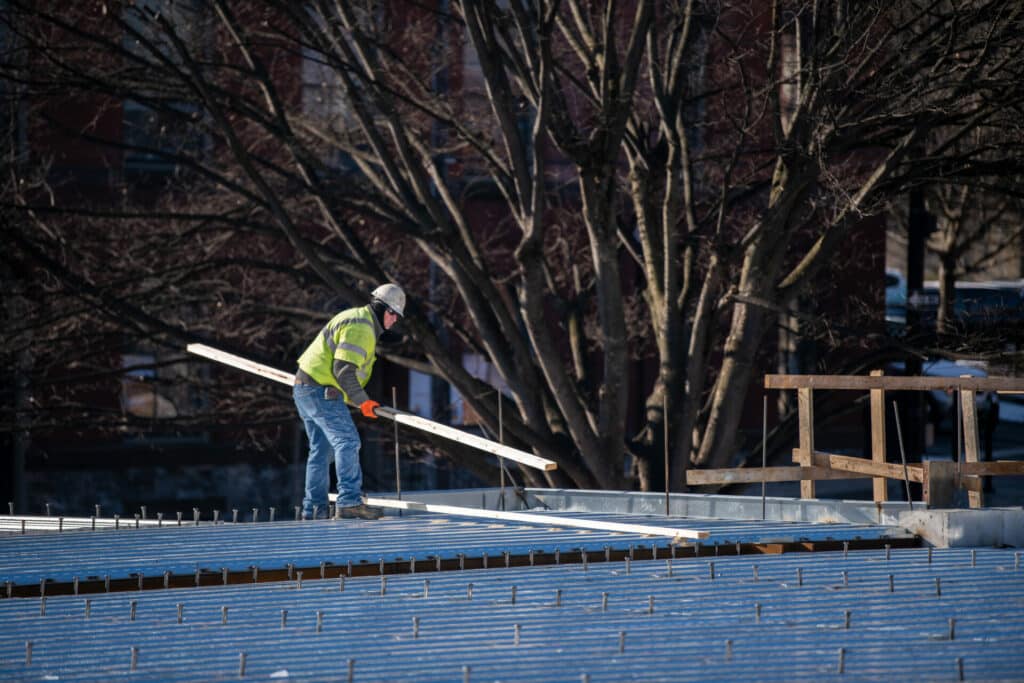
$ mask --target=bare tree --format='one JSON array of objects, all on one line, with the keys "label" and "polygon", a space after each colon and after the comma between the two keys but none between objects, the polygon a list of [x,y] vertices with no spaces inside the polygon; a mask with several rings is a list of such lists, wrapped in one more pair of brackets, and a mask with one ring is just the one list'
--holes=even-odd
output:
[{"label": "bare tree", "polygon": [[[987,191],[973,185],[960,185],[954,187],[938,186],[925,203],[936,217],[937,229],[927,243],[928,249],[938,256],[939,299],[937,308],[936,331],[940,334],[950,334],[956,330],[955,296],[955,284],[960,279],[981,273],[1024,241],[1024,228],[1021,224],[1022,201],[1011,194]],[[991,187],[1000,187],[1002,179],[992,179]],[[1020,186],[1014,179],[1010,179],[1009,186]]]},{"label": "bare tree", "polygon": [[[872,2],[835,4],[771,3],[770,31],[761,31],[765,17],[732,8],[714,16],[715,46],[729,46],[728,59],[708,60],[714,77],[702,79],[698,92],[685,89],[686,50],[703,46],[693,4],[681,15],[663,56],[651,60],[655,94],[664,89],[660,110],[672,113],[641,129],[641,149],[658,152],[662,202],[635,194],[638,216],[646,209],[662,239],[654,245],[679,244],[685,258],[669,260],[647,280],[651,301],[667,294],[682,315],[662,317],[689,321],[687,374],[669,385],[668,396],[685,396],[681,411],[670,410],[685,437],[675,440],[674,471],[684,471],[688,463],[724,466],[733,455],[741,405],[771,316],[813,285],[817,275],[835,261],[836,251],[885,200],[908,185],[927,182],[942,167],[947,184],[972,175],[983,162],[977,145],[951,149],[984,121],[998,121],[1015,108],[1019,92],[998,102],[980,97],[973,106],[962,106],[964,97],[1019,71],[1021,64],[1012,55],[1020,11],[1007,3],[973,3],[955,8],[945,3],[913,3],[895,8]],[[728,320],[723,359],[716,376],[708,367],[723,316]],[[717,102],[720,115],[689,118],[679,102]],[[1004,162],[1013,168],[1020,160],[1020,145],[1013,141],[1013,126],[1002,126],[1001,139],[1008,144]],[[635,155],[640,178],[652,167],[649,153]],[[662,367],[684,367],[663,353]],[[692,153],[693,140],[706,141],[699,154]],[[709,245],[701,257],[691,245]]]},{"label": "bare tree", "polygon": [[[624,486],[626,454],[639,457],[641,486],[650,487],[667,416],[674,488],[682,488],[687,466],[724,466],[734,457],[742,402],[779,313],[847,261],[863,221],[912,185],[956,182],[997,166],[1020,168],[1021,138],[1013,122],[1021,101],[1021,7],[1007,0],[969,2],[709,2],[619,3],[458,1],[439,7],[407,2],[145,2],[71,16],[54,6],[13,0],[3,18],[36,68],[23,68],[7,54],[0,72],[44,101],[80,96],[110,107],[126,101],[158,123],[147,135],[111,137],[92,121],[68,133],[126,154],[146,154],[173,165],[178,175],[155,199],[105,204],[92,215],[122,225],[120,263],[114,247],[82,249],[117,264],[100,278],[56,247],[92,237],[68,228],[61,215],[84,216],[84,205],[22,192],[10,203],[20,214],[15,243],[30,262],[69,289],[81,286],[84,306],[163,344],[196,334],[222,337],[240,347],[266,346],[278,360],[290,359],[312,322],[307,313],[358,300],[376,281],[397,280],[413,294],[405,327],[414,344],[388,358],[436,374],[452,384],[491,430],[497,431],[497,392],[469,372],[446,339],[486,357],[508,391],[505,430],[511,440],[559,463],[560,471],[530,482],[609,488]],[[631,397],[629,380],[638,358],[657,357],[657,380]],[[998,162],[964,140],[986,125],[1005,150]],[[630,399],[646,401],[646,424],[637,439],[627,433]],[[493,198],[490,226],[480,221],[481,195]]]}]

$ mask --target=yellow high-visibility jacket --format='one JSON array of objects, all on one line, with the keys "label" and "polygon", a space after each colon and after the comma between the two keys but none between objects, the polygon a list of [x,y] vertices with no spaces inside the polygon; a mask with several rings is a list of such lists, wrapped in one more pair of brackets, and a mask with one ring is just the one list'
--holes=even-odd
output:
[{"label": "yellow high-visibility jacket", "polygon": [[372,308],[368,305],[363,307],[348,309],[339,313],[328,322],[299,358],[298,366],[321,385],[335,387],[341,391],[347,403],[349,398],[338,384],[333,371],[333,364],[336,359],[354,364],[360,386],[365,387],[370,378],[376,358],[375,353],[378,329]]}]

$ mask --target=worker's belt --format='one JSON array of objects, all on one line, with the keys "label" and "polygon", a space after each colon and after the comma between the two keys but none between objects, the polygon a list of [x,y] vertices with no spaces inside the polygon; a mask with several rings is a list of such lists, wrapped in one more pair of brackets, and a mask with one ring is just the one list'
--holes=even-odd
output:
[{"label": "worker's belt", "polygon": [[300,368],[296,371],[294,382],[295,385],[319,387],[323,386],[325,400],[339,400],[342,396],[341,392],[336,388],[331,386],[324,386],[315,381],[311,376]]},{"label": "worker's belt", "polygon": [[296,371],[294,383],[296,385],[319,386],[319,383],[314,380],[311,376],[300,368]]}]

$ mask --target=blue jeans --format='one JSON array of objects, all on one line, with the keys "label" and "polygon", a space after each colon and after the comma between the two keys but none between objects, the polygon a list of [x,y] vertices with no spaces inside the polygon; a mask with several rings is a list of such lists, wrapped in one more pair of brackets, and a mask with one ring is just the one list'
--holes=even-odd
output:
[{"label": "blue jeans", "polygon": [[318,516],[326,516],[328,512],[329,463],[331,452],[334,456],[338,492],[337,505],[344,508],[362,503],[362,475],[359,457],[361,443],[359,435],[346,404],[341,400],[329,400],[324,397],[324,388],[317,386],[295,385],[293,389],[293,397],[298,412],[304,424],[310,446],[306,469],[305,493],[303,501],[303,515],[307,518],[313,517],[313,507],[318,505]]}]

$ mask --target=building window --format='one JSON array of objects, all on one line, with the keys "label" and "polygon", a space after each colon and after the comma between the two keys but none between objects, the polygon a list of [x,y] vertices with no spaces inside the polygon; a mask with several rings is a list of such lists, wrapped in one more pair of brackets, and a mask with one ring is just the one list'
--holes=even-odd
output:
[{"label": "building window", "polygon": [[170,419],[178,417],[178,411],[174,402],[158,390],[156,366],[154,354],[137,353],[123,355],[122,359],[121,404],[123,412],[132,417],[154,419]]},{"label": "building window", "polygon": [[[499,150],[504,150],[503,136],[499,122],[493,112],[479,56],[471,41],[467,37],[462,46],[462,81],[461,86],[462,118],[468,130],[474,131],[484,144]],[[451,161],[452,166],[458,169],[459,174],[470,180],[489,177],[489,171],[481,156],[473,150]],[[524,102],[524,106],[516,113],[516,125],[520,138],[527,147],[527,157],[532,153],[533,108]]]},{"label": "building window", "polygon": [[202,148],[202,137],[186,119],[199,112],[199,107],[192,103],[184,102],[174,102],[164,103],[165,110],[157,110],[143,103],[133,100],[126,100],[123,104],[123,126],[122,141],[130,148],[125,151],[124,162],[126,171],[171,172],[177,167],[177,156],[195,156]]},{"label": "building window", "polygon": [[[195,156],[201,149],[204,140],[195,127],[195,121],[201,110],[196,104],[168,97],[168,93],[152,84],[138,88],[137,97],[123,101],[122,124],[122,141],[127,146],[124,161],[126,171],[171,172],[178,166],[176,156]],[[194,57],[201,57],[205,43],[203,38],[206,33],[205,15],[195,0],[137,0],[123,8],[122,17],[127,27],[123,39],[125,49],[146,62],[156,64],[164,58],[179,64],[183,58],[158,18],[163,18]],[[132,68],[145,68],[136,64]]]},{"label": "building window", "polygon": [[[506,384],[492,363],[490,363],[484,355],[473,353],[464,353],[462,361],[463,368],[471,375],[506,395],[509,393]],[[472,407],[464,401],[461,395],[452,388],[452,423],[468,426],[480,425],[482,420]],[[482,398],[486,402],[496,402],[496,395]]]}]

